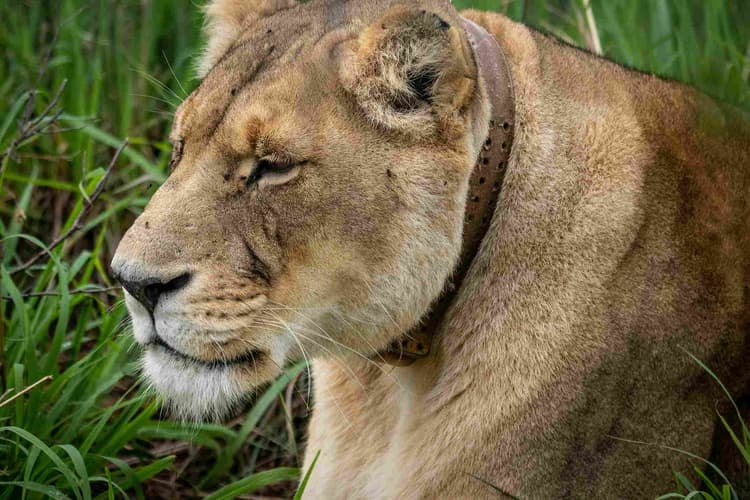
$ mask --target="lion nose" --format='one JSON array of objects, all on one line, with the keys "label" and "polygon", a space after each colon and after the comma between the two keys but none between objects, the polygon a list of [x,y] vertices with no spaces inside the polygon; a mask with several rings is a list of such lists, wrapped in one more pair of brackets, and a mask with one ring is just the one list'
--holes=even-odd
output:
[{"label": "lion nose", "polygon": [[151,278],[132,280],[126,278],[120,275],[116,277],[119,281],[125,290],[143,305],[150,313],[154,312],[160,296],[168,292],[176,291],[186,286],[191,277],[190,273],[184,273],[175,278],[166,281],[158,278]]}]

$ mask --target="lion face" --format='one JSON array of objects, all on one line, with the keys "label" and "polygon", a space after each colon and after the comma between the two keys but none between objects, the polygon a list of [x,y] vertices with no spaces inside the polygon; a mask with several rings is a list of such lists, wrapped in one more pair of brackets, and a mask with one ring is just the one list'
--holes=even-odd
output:
[{"label": "lion face", "polygon": [[210,68],[199,86],[177,110],[171,137],[175,147],[171,174],[121,241],[111,267],[123,284],[137,342],[144,346],[143,369],[148,380],[186,418],[218,417],[254,387],[276,375],[287,362],[307,356],[371,356],[416,323],[439,294],[460,250],[463,213],[468,179],[485,118],[475,98],[476,68],[456,15],[442,3],[429,9],[398,6],[376,12],[353,1],[338,7],[265,1],[236,2],[223,0],[209,6],[211,40],[202,65]]}]

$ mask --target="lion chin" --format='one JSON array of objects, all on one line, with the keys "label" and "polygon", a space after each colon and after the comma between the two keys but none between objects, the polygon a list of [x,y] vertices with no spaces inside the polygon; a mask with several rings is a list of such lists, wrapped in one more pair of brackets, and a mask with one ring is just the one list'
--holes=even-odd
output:
[{"label": "lion chin", "polygon": [[153,349],[147,349],[142,358],[142,373],[149,386],[164,398],[164,405],[174,417],[184,421],[198,422],[208,420],[217,420],[222,418],[246,398],[246,393],[240,381],[233,373],[231,368],[212,368],[187,361],[175,359],[169,354]]},{"label": "lion chin", "polygon": [[164,407],[177,419],[190,422],[219,421],[225,418],[252,395],[256,387],[270,379],[278,373],[278,369],[274,370],[259,362],[255,367],[252,363],[244,364],[202,363],[195,360],[181,358],[158,345],[152,345],[147,347],[141,359],[141,367],[142,375],[150,388],[164,399]]}]

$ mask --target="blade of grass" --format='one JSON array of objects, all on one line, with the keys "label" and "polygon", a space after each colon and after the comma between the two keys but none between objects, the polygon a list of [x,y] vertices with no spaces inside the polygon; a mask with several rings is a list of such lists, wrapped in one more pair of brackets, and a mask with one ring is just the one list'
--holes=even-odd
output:
[{"label": "blade of grass", "polygon": [[48,446],[32,434],[25,430],[14,426],[0,427],[0,433],[9,432],[17,435],[41,450],[42,453],[50,459],[64,476],[73,492],[78,500],[82,500],[82,495],[79,486],[79,481],[72,469],[66,465],[58,455]]},{"label": "blade of grass", "polygon": [[220,474],[225,473],[231,464],[234,456],[245,443],[253,429],[256,427],[260,419],[268,407],[283,390],[285,386],[291,382],[305,367],[305,363],[298,363],[285,371],[283,375],[272,384],[256,402],[248,414],[239,431],[235,441],[231,442],[224,452],[218,457],[215,465],[213,466],[200,484],[202,488],[216,479]]},{"label": "blade of grass", "polygon": [[227,485],[206,496],[204,500],[229,500],[241,495],[248,494],[266,486],[284,481],[296,481],[299,477],[299,468],[283,467],[257,473]]},{"label": "blade of grass", "polygon": [[318,450],[315,455],[312,461],[310,466],[306,472],[294,496],[293,500],[302,500],[303,495],[310,477],[314,469],[321,452],[322,451]]}]

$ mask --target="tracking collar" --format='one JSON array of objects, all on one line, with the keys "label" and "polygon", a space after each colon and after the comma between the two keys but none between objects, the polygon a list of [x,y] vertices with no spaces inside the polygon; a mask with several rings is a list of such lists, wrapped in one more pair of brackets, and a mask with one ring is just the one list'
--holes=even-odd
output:
[{"label": "tracking collar", "polygon": [[515,101],[512,77],[504,54],[495,38],[483,28],[469,19],[462,18],[464,28],[473,51],[478,70],[484,80],[491,107],[488,135],[482,147],[470,179],[465,210],[462,251],[458,262],[442,293],[419,324],[376,355],[374,359],[396,366],[406,366],[429,355],[433,335],[437,331],[457,293],[478,251],[480,245],[489,227],[503,183],[514,135]]}]

